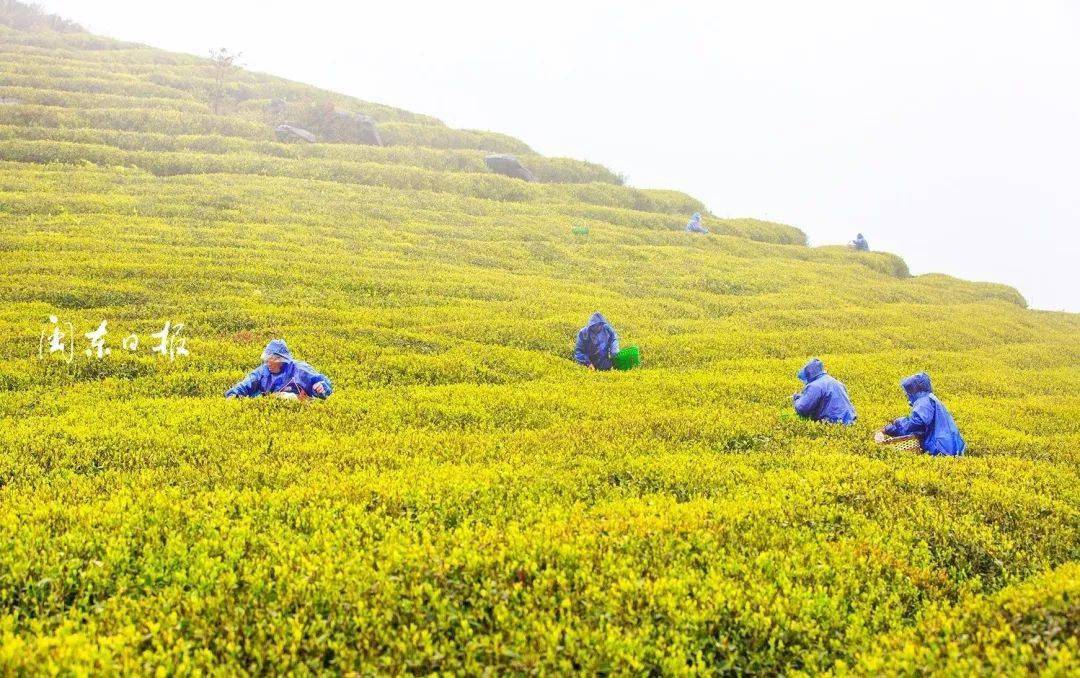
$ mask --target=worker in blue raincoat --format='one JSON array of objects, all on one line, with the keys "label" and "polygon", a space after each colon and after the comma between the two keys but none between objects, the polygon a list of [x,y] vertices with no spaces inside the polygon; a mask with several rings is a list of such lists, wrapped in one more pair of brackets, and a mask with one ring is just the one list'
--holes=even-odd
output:
[{"label": "worker in blue raincoat", "polygon": [[952,416],[933,392],[929,376],[924,371],[901,380],[901,385],[907,396],[911,407],[911,414],[907,417],[898,418],[882,430],[886,436],[898,436],[913,435],[917,436],[924,451],[931,455],[959,456],[963,454],[966,445]]},{"label": "worker in blue raincoat", "polygon": [[254,397],[265,395],[304,400],[311,397],[325,399],[334,391],[328,378],[318,372],[308,363],[294,359],[284,340],[274,339],[268,343],[262,355],[263,364],[251,372],[242,380],[225,393],[225,398]]},{"label": "worker in blue raincoat", "polygon": [[806,384],[802,392],[792,395],[794,408],[799,415],[813,420],[850,425],[856,420],[857,416],[844,385],[838,380],[827,374],[821,360],[813,358],[797,373],[797,377]]},{"label": "worker in blue raincoat", "polygon": [[694,213],[686,226],[686,231],[694,233],[709,233],[708,229],[701,224],[701,213]]},{"label": "worker in blue raincoat", "polygon": [[612,356],[619,352],[619,342],[616,332],[600,312],[594,312],[589,319],[587,325],[578,331],[574,353],[576,362],[591,369],[604,371],[612,368]]},{"label": "worker in blue raincoat", "polygon": [[868,243],[862,233],[858,233],[851,245],[855,250],[860,251],[869,251]]}]

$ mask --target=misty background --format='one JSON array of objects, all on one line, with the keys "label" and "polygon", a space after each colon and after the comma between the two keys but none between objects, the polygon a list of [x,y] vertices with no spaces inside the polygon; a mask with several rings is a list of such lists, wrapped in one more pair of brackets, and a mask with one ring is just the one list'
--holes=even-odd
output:
[{"label": "misty background", "polygon": [[915,273],[940,272],[971,280],[988,280],[1015,285],[1034,308],[1080,311],[1080,4],[1068,0],[855,2],[779,0],[704,3],[548,2],[535,6],[491,1],[366,3],[200,0],[163,3],[127,0],[37,0],[44,9],[76,21],[95,33],[202,56],[218,46],[242,52],[241,65],[365,99],[435,116],[454,127],[485,129],[517,136],[542,154],[591,160],[626,175],[634,186],[680,189],[702,200],[717,216],[750,216],[792,224],[807,232],[812,245],[845,243],[861,230],[873,248],[898,253]]}]

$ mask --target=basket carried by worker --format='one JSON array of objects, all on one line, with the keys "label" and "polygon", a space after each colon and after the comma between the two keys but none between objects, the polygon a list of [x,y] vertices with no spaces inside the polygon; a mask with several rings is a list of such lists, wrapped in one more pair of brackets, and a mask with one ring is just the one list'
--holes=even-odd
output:
[{"label": "basket carried by worker", "polygon": [[921,451],[921,445],[918,436],[914,435],[909,435],[894,437],[890,437],[883,435],[877,439],[878,444],[888,446],[892,449],[898,451],[908,451],[917,452]]},{"label": "basket carried by worker", "polygon": [[635,345],[621,350],[612,357],[612,365],[617,370],[625,371],[641,365],[640,350]]}]

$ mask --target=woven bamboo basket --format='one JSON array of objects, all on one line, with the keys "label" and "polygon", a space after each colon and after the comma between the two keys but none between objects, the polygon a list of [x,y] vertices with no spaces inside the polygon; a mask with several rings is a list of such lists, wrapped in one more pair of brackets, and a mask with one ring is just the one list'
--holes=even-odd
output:
[{"label": "woven bamboo basket", "polygon": [[921,445],[918,437],[914,435],[905,435],[907,436],[889,437],[886,438],[879,444],[888,446],[892,449],[898,451],[908,451],[917,452],[921,451]]}]

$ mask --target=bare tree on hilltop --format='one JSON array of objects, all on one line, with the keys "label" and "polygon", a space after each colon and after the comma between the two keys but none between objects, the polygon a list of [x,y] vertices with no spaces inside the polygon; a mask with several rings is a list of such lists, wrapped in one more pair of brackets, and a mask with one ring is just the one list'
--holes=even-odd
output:
[{"label": "bare tree on hilltop", "polygon": [[230,103],[235,103],[237,97],[232,86],[235,74],[241,67],[239,60],[241,53],[237,52],[230,52],[227,48],[210,49],[210,64],[212,79],[212,83],[207,94],[208,102],[213,113],[218,114],[223,113]]}]

